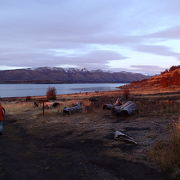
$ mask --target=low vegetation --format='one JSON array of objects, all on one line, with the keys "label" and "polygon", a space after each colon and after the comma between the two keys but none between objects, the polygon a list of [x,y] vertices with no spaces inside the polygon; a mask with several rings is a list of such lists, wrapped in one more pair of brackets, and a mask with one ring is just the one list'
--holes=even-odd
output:
[{"label": "low vegetation", "polygon": [[152,150],[150,151],[149,155],[151,160],[152,160],[160,165],[161,169],[165,171],[166,172],[170,172],[172,177],[172,178],[179,179],[180,179],[180,131],[176,129],[175,128],[167,140],[163,140],[156,143]]},{"label": "low vegetation", "polygon": [[6,109],[6,113],[12,115],[17,114],[21,114],[23,112],[31,110],[33,108],[33,104],[30,102],[14,102],[8,103],[10,102],[5,102],[2,104],[5,109]]},{"label": "low vegetation", "polygon": [[56,88],[54,87],[49,87],[46,93],[47,100],[56,100]]},{"label": "low vegetation", "polygon": [[135,99],[133,100],[137,103],[139,110],[139,111],[141,114],[141,116],[148,116],[165,117],[171,117],[179,115],[180,111],[180,102],[177,100],[168,100],[158,99],[160,100],[154,99],[138,99],[140,100]]}]

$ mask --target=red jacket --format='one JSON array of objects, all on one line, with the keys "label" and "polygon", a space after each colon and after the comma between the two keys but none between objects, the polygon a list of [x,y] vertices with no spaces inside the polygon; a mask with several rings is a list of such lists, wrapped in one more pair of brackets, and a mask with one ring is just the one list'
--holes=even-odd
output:
[{"label": "red jacket", "polygon": [[0,121],[4,120],[4,112],[5,114],[4,109],[1,105],[0,103]]}]

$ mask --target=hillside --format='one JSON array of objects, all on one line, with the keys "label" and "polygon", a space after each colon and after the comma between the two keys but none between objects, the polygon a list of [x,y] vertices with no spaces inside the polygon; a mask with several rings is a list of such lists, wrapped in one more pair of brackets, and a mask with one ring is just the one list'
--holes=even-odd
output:
[{"label": "hillside", "polygon": [[0,83],[123,83],[135,81],[145,79],[150,77],[138,73],[122,72],[104,72],[100,70],[89,71],[89,70],[84,69],[78,70],[80,69],[70,68],[71,69],[55,68],[42,67],[40,68],[32,69],[28,69],[8,70],[0,71]]},{"label": "hillside", "polygon": [[131,90],[132,91],[142,92],[146,91],[165,92],[172,91],[176,91],[174,92],[180,91],[180,66],[173,66],[168,70],[166,70],[159,75],[154,76],[150,78],[150,79],[133,82],[130,84],[123,87],[123,88],[127,88]]}]

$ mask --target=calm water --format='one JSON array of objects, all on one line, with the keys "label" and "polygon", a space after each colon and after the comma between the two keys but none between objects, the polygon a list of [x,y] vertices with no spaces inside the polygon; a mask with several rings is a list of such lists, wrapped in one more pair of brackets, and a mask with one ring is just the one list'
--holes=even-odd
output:
[{"label": "calm water", "polygon": [[83,92],[101,91],[116,90],[118,89],[116,88],[125,84],[119,83],[103,83],[99,84],[95,83],[93,84],[0,84],[0,97],[17,97],[34,96],[38,96],[45,95],[48,87],[55,87],[57,91],[57,94],[67,94]]}]

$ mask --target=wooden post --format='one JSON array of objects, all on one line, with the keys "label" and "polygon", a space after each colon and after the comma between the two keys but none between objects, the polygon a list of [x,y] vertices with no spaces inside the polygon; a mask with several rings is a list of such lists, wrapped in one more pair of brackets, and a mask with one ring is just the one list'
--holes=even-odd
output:
[{"label": "wooden post", "polygon": [[43,117],[44,115],[44,100],[43,102]]}]

